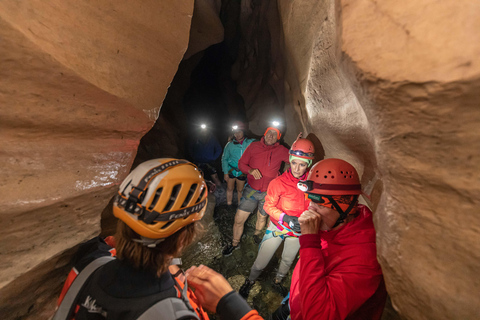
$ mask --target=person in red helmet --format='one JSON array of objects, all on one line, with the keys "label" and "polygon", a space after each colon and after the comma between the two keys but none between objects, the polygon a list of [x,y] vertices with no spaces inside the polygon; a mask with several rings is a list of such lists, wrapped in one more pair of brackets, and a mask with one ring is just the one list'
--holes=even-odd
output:
[{"label": "person in red helmet", "polygon": [[247,183],[244,188],[241,200],[236,213],[233,229],[233,236],[232,243],[227,244],[222,252],[223,256],[230,256],[235,249],[239,248],[239,244],[243,231],[245,222],[250,214],[257,208],[257,216],[256,229],[254,235],[254,239],[261,241],[260,235],[268,217],[263,208],[268,185],[274,178],[278,176],[282,162],[288,162],[289,154],[289,150],[278,142],[281,136],[279,129],[272,127],[268,127],[261,141],[252,142],[243,154],[238,163],[240,170],[247,175]]},{"label": "person in red helmet", "polygon": [[264,209],[270,217],[270,222],[268,227],[259,247],[257,257],[251,269],[250,276],[246,279],[239,292],[244,298],[248,297],[250,291],[256,280],[267,265],[282,242],[284,242],[284,246],[281,261],[276,275],[274,279],[274,284],[280,284],[288,272],[298,252],[299,248],[300,225],[297,218],[308,208],[310,200],[306,199],[303,192],[297,188],[297,184],[301,179],[305,179],[308,167],[312,165],[315,150],[313,144],[310,140],[299,138],[293,144],[289,152],[290,168],[281,175],[270,182],[265,199]]},{"label": "person in red helmet", "polygon": [[300,258],[295,267],[291,281],[289,306],[292,320],[313,319],[380,319],[386,299],[386,292],[381,268],[376,257],[375,231],[372,219],[372,213],[367,207],[358,204],[358,197],[362,192],[358,173],[352,165],[342,159],[327,159],[319,162],[311,168],[307,180],[298,182],[299,189],[305,192],[311,201],[308,209],[299,218],[301,234],[300,239]]}]

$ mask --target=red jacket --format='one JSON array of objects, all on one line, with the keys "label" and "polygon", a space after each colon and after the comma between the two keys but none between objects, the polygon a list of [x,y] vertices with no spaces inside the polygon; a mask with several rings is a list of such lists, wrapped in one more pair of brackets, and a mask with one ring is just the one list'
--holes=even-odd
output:
[{"label": "red jacket", "polygon": [[[266,191],[269,184],[278,174],[282,162],[289,162],[289,152],[287,148],[279,144],[279,142],[268,146],[264,144],[264,137],[260,140],[262,141],[252,142],[245,151],[239,161],[238,166],[241,171],[247,175],[248,184],[254,189],[262,192]],[[257,180],[251,175],[248,173],[250,169],[257,169],[262,173],[262,178]]]},{"label": "red jacket", "polygon": [[[268,187],[267,194],[265,198],[264,209],[270,216],[270,219],[278,228],[280,215],[284,213],[287,215],[299,217],[306,209],[307,211],[310,201],[305,196],[303,192],[297,188],[297,184],[300,179],[295,178],[292,174],[290,168],[279,177],[278,177],[271,181]],[[289,232],[287,235],[293,236],[293,233]],[[279,229],[284,230],[281,226]]]},{"label": "red jacket", "polygon": [[363,205],[359,205],[359,216],[339,229],[318,234],[300,235],[300,258],[293,273],[290,291],[290,307],[292,320],[329,319],[380,319],[386,299],[386,292],[381,269],[376,257],[375,231],[373,225],[371,211]]}]

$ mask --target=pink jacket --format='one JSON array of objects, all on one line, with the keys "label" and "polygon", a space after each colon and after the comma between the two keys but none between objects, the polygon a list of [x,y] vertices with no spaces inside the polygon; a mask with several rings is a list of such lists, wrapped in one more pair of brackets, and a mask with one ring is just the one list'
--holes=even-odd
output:
[{"label": "pink jacket", "polygon": [[339,229],[314,235],[309,234],[300,236],[300,258],[294,270],[290,291],[290,307],[292,320],[329,319],[380,319],[386,299],[386,292],[381,268],[376,257],[375,231],[373,225],[371,211],[363,205],[359,205],[359,216]]}]

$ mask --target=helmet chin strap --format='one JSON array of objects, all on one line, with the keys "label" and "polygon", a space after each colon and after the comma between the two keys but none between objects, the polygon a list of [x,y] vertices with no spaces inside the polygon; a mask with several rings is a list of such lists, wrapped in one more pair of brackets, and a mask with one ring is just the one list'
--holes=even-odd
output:
[{"label": "helmet chin strap", "polygon": [[334,200],[332,196],[328,195],[325,196],[329,199],[333,206],[340,215],[336,222],[332,228],[332,229],[336,227],[340,224],[344,222],[348,215],[354,207],[356,204],[358,199],[358,195],[355,195],[352,201],[346,211],[343,211],[336,201]]}]

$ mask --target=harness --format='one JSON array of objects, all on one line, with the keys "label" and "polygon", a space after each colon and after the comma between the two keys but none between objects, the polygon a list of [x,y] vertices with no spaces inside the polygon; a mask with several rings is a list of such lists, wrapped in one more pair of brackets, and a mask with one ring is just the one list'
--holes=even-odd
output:
[{"label": "harness", "polygon": [[[180,294],[182,298],[174,297],[170,297],[164,298],[154,304],[140,315],[136,320],[159,320],[157,319],[167,320],[192,319],[201,320],[190,303],[187,293],[188,287],[186,277],[182,288],[176,277],[184,271],[180,270],[177,274],[173,275],[176,289]],[[52,320],[66,320],[71,319],[78,304],[79,294],[89,278],[94,274],[94,272],[109,262],[116,259],[107,255],[94,260],[83,269],[75,279],[65,296],[62,302],[56,312]],[[171,264],[181,264],[180,259],[173,259]]]}]

